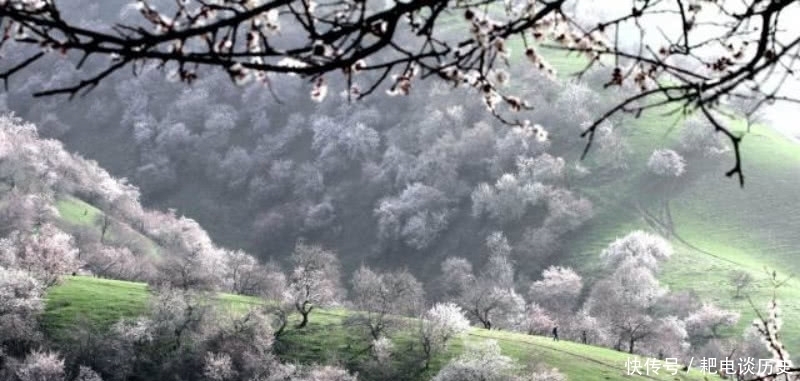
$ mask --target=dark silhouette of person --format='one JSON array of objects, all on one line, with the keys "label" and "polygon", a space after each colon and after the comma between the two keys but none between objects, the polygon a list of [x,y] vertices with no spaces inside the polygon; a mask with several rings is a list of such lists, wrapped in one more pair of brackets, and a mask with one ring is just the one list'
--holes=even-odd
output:
[{"label": "dark silhouette of person", "polygon": [[558,326],[555,326],[552,331],[553,339],[555,341],[559,341],[558,334]]},{"label": "dark silhouette of person", "polygon": [[583,330],[581,334],[581,340],[583,344],[587,344],[588,343],[586,330]]}]

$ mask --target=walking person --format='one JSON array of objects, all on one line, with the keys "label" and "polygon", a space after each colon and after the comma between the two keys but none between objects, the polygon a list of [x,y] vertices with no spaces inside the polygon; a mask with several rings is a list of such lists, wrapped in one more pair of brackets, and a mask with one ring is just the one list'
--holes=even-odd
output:
[{"label": "walking person", "polygon": [[559,341],[558,332],[558,326],[555,326],[552,331],[553,339],[553,341]]}]

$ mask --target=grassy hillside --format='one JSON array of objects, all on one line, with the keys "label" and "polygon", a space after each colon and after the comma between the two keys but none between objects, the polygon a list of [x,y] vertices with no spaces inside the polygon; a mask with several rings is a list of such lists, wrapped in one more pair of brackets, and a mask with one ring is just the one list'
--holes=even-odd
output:
[{"label": "grassy hillside", "polygon": [[[742,190],[735,179],[725,178],[723,174],[733,160],[730,155],[723,157],[721,166],[712,168],[698,159],[688,162],[690,170],[703,166],[702,174],[687,179],[669,198],[677,237],[672,240],[677,252],[662,271],[661,280],[673,290],[694,289],[706,300],[743,313],[737,329],[728,333],[738,336],[755,316],[747,300],[733,298],[733,289],[727,278],[730,270],[747,270],[759,280],[748,293],[757,307],[764,307],[772,292],[764,269],[776,270],[784,277],[800,271],[800,209],[795,195],[800,186],[800,146],[767,127],[757,126],[744,138],[742,147],[746,185]],[[577,268],[590,282],[599,276],[598,254],[608,243],[634,229],[650,229],[643,218],[629,203],[636,198],[646,206],[658,203],[663,195],[650,195],[641,187],[648,184],[644,172],[646,159],[653,149],[674,146],[680,129],[669,129],[673,122],[652,111],[623,125],[625,135],[634,150],[633,166],[624,177],[600,187],[581,189],[595,203],[597,215],[567,247],[567,257],[558,259]],[[147,294],[145,285],[74,277],[64,285],[52,290],[44,323],[53,332],[58,332],[81,315],[104,325],[124,316],[136,315],[144,308]],[[548,339],[476,330],[470,332],[470,338],[487,335],[500,341],[505,351],[521,359],[531,355],[544,359],[582,381],[585,374],[610,374],[624,366],[624,357],[612,351],[566,343],[552,344]],[[324,315],[306,335],[296,331],[290,335],[297,350],[290,356],[303,361],[318,361],[324,347],[347,346],[347,331],[337,329],[332,336],[315,331],[328,324],[340,326],[345,314],[324,310]],[[778,292],[785,318],[784,337],[793,354],[800,351],[800,280],[792,280]],[[57,201],[62,221],[66,226],[99,234],[103,212],[79,199],[68,197]],[[543,50],[564,79],[584,67],[584,59],[549,50]],[[110,228],[108,238],[112,241],[132,236],[153,254],[158,255],[158,246],[131,228],[118,223]],[[225,294],[222,299],[240,306],[254,301]],[[734,125],[737,130],[744,133],[744,126]],[[581,373],[580,366],[585,366],[586,373]]]},{"label": "grassy hillside", "polygon": [[[766,127],[761,126],[752,134],[746,135],[742,149],[745,168],[746,184],[743,190],[735,180],[722,176],[732,158],[724,157],[722,166],[689,181],[673,194],[669,195],[676,236],[671,239],[677,253],[667,264],[660,279],[673,289],[694,289],[705,299],[724,307],[742,312],[737,335],[751,322],[755,315],[747,299],[735,299],[728,277],[731,270],[748,270],[758,281],[748,293],[758,308],[765,307],[773,291],[765,269],[778,271],[781,277],[787,277],[800,271],[800,237],[796,234],[800,221],[795,195],[800,186],[800,182],[795,175],[800,169],[800,146]],[[571,264],[590,273],[600,250],[614,239],[633,229],[649,229],[642,216],[628,204],[632,196],[655,205],[660,197],[651,197],[635,187],[621,192],[617,189],[612,192],[592,190],[593,200],[601,199],[606,206],[599,216],[589,224],[579,239],[572,243],[569,250]],[[796,353],[800,345],[800,282],[792,280],[777,292],[786,318],[785,333],[787,344]],[[654,121],[643,118],[630,128],[636,128],[636,150],[648,152],[657,147],[671,146],[674,133],[664,137],[662,128]],[[703,164],[696,160],[687,166]],[[645,161],[634,161],[644,167]]]},{"label": "grassy hillside", "polygon": [[67,197],[58,200],[57,203],[59,214],[63,221],[75,226],[81,226],[94,227],[102,217],[104,213],[92,205],[73,197]]},{"label": "grassy hillside", "polygon": [[[75,197],[67,196],[57,200],[56,205],[59,213],[60,221],[64,228],[73,232],[85,232],[100,238],[106,213],[92,205]],[[142,251],[144,255],[159,255],[159,246],[150,239],[142,234],[132,227],[109,216],[110,220],[105,239],[109,244],[117,244]]]},{"label": "grassy hillside", "polygon": [[[800,183],[800,145],[767,126],[754,126],[749,134],[742,121],[732,121],[729,127],[745,137],[741,146],[746,187],[740,188],[736,179],[724,177],[724,172],[733,165],[733,154],[724,155],[718,168],[698,158],[688,162],[688,167],[703,167],[702,175],[693,177],[668,196],[677,237],[671,240],[677,251],[662,273],[661,280],[675,290],[694,289],[705,299],[724,307],[742,312],[737,336],[756,316],[747,299],[734,299],[728,275],[731,270],[746,270],[758,279],[748,294],[758,308],[764,308],[773,291],[765,269],[776,270],[781,278],[800,273],[800,209],[796,196]],[[583,190],[599,208],[598,216],[589,223],[578,239],[569,244],[567,262],[589,274],[597,272],[597,255],[608,243],[632,230],[649,228],[642,217],[630,204],[631,199],[639,199],[646,206],[660,201],[664,197],[648,195],[644,173],[647,157],[656,148],[675,147],[681,127],[673,128],[674,118],[665,118],[657,111],[652,110],[624,125],[625,135],[633,149],[634,164],[627,176],[601,188]],[[800,281],[794,279],[778,290],[778,296],[783,305],[786,343],[792,353],[800,352]],[[544,48],[543,53],[558,70],[561,78],[567,79],[584,67],[586,61],[582,57]]]},{"label": "grassy hillside", "polygon": [[[764,307],[772,291],[763,268],[776,269],[784,276],[800,271],[800,237],[796,233],[800,227],[800,210],[793,195],[800,187],[800,182],[795,175],[800,169],[800,146],[767,127],[758,126],[745,137],[742,145],[746,185],[744,189],[740,189],[736,181],[722,176],[733,158],[724,156],[720,167],[705,170],[704,175],[693,178],[671,197],[671,208],[676,231],[682,240],[672,239],[677,253],[665,268],[660,279],[673,290],[694,289],[705,299],[721,306],[743,312],[738,329],[730,334],[738,335],[752,320],[754,313],[746,299],[735,299],[727,277],[730,270],[748,270],[759,280],[748,293],[758,307]],[[568,258],[558,259],[577,268],[590,282],[599,277],[597,255],[608,243],[632,230],[649,228],[641,216],[629,203],[632,196],[650,202],[642,190],[646,158],[653,149],[674,146],[680,129],[668,130],[673,121],[663,119],[657,112],[649,112],[625,125],[625,134],[634,150],[633,166],[626,176],[601,187],[582,189],[596,205],[597,215],[567,247]],[[57,204],[63,223],[71,229],[84,229],[99,235],[103,211],[75,197],[67,197],[59,200]],[[794,353],[800,349],[800,281],[794,279],[778,292],[786,318],[785,335],[788,346]],[[107,238],[112,242],[122,236],[134,238],[149,253],[157,255],[159,246],[124,224],[111,225]],[[559,52],[546,51],[564,79],[569,78],[571,73],[584,67],[582,59]],[[689,168],[704,164],[697,161],[689,161]]]},{"label": "grassy hillside", "polygon": [[[496,340],[500,345],[504,353],[525,364],[543,363],[561,370],[573,381],[646,379],[655,380],[703,380],[699,370],[693,369],[687,373],[681,371],[678,376],[665,375],[648,377],[628,377],[626,369],[627,354],[601,348],[564,341],[554,343],[550,338],[472,328],[462,340],[455,340],[448,353],[437,360],[432,371],[463,350],[465,344],[489,339]],[[42,323],[47,333],[57,338],[68,332],[73,325],[90,323],[102,328],[108,326],[120,318],[135,316],[143,312],[146,307],[148,292],[145,284],[81,277],[70,277],[64,283],[50,290]],[[304,330],[289,330],[282,340],[281,356],[286,360],[304,363],[323,362],[334,358],[350,362],[364,356],[367,339],[344,323],[350,312],[343,310],[319,310],[311,315],[311,324]],[[234,311],[258,303],[257,299],[227,294],[218,295],[220,302],[228,304]],[[399,348],[410,338],[399,335],[396,344]]]}]

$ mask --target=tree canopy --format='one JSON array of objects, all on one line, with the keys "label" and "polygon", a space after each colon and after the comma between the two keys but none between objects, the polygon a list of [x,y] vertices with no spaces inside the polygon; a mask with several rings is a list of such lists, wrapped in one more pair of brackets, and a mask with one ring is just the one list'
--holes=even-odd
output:
[{"label": "tree canopy", "polygon": [[[83,78],[71,83],[51,83],[38,90],[37,95],[76,94],[88,91],[121,69],[141,70],[146,62],[158,62],[168,81],[194,82],[208,67],[225,70],[236,83],[263,82],[279,100],[281,89],[273,85],[276,75],[298,75],[311,82],[310,95],[315,101],[324,99],[336,77],[344,80],[336,86],[350,99],[360,99],[384,88],[389,95],[409,95],[415,82],[428,77],[475,89],[491,113],[506,124],[524,126],[536,124],[516,113],[531,108],[528,102],[515,95],[506,67],[526,64],[551,75],[555,72],[538,51],[542,44],[587,55],[590,65],[612,67],[606,85],[637,89],[605,112],[583,131],[588,150],[601,123],[617,113],[640,113],[668,105],[670,112],[698,112],[733,143],[737,163],[726,174],[744,181],[739,153],[740,135],[733,133],[722,116],[728,105],[748,100],[747,115],[755,113],[764,103],[796,99],[781,92],[783,81],[795,75],[794,67],[800,45],[800,34],[786,23],[799,6],[792,0],[719,1],[715,0],[633,0],[629,8],[591,0],[417,0],[376,3],[357,0],[247,0],[181,1],[139,0],[121,7],[119,22],[89,26],[73,19],[52,0],[5,0],[0,3],[3,50],[25,47],[26,55],[16,55],[4,63],[0,75],[4,81],[48,55],[69,55],[77,69],[86,71]],[[509,54],[519,46],[528,62],[516,63]],[[238,153],[231,152],[229,159],[235,162]]]}]

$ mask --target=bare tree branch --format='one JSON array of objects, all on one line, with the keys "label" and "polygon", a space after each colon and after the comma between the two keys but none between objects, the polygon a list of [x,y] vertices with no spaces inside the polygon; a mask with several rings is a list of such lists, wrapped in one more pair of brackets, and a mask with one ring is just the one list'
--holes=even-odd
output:
[{"label": "bare tree branch", "polygon": [[[386,85],[388,95],[409,95],[413,81],[431,77],[476,89],[490,113],[506,125],[533,125],[529,120],[505,115],[529,109],[527,103],[502,86],[509,78],[503,67],[523,64],[510,58],[510,44],[521,40],[525,57],[537,69],[552,75],[556,73],[536,49],[542,43],[586,56],[589,62],[578,76],[597,66],[613,66],[607,86],[622,86],[632,90],[629,97],[605,112],[582,135],[588,139],[583,156],[590,150],[596,128],[606,119],[624,113],[635,115],[674,103],[675,111],[700,112],[734,145],[735,165],[725,174],[744,183],[739,144],[742,139],[713,116],[715,112],[726,112],[728,99],[749,90],[754,110],[777,101],[799,101],[780,91],[782,81],[796,79],[794,66],[800,55],[800,35],[782,26],[791,19],[783,14],[800,6],[794,0],[744,0],[740,1],[676,0],[634,2],[633,8],[607,16],[596,16],[579,0],[566,10],[566,0],[413,0],[380,6],[360,0],[271,0],[267,1],[217,0],[177,1],[169,11],[158,11],[151,3],[155,0],[136,0],[134,5],[141,15],[140,22],[123,22],[91,29],[64,18],[53,0],[0,0],[0,25],[4,32],[0,49],[10,45],[27,46],[39,51],[0,70],[0,77],[7,83],[11,76],[33,66],[43,55],[76,53],[78,70],[90,59],[99,62],[99,71],[72,85],[40,90],[36,96],[85,94],[124,66],[156,61],[172,75],[189,84],[202,74],[200,68],[222,68],[239,84],[256,79],[270,86],[269,75],[296,75],[310,79],[312,99],[321,101],[328,92],[329,76],[339,73],[346,79],[348,99],[362,99]],[[679,25],[677,30],[664,30],[667,24]],[[773,89],[765,90],[763,84],[775,82]],[[497,106],[504,103],[510,111],[501,111]],[[358,75],[365,72],[377,73],[371,76]]]}]

